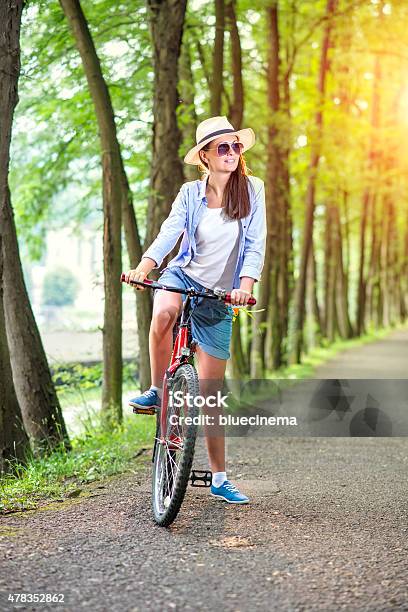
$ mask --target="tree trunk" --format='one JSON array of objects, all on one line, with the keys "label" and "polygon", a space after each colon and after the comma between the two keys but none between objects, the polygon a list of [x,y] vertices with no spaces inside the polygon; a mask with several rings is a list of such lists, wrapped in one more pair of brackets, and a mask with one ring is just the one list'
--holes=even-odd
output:
[{"label": "tree trunk", "polygon": [[311,251],[312,271],[312,275],[311,277],[313,285],[312,289],[313,309],[314,316],[317,327],[318,332],[319,340],[320,341],[322,333],[322,325],[321,310],[319,304],[317,292],[318,281],[317,276],[317,267],[313,242],[312,244]]},{"label": "tree trunk", "polygon": [[384,235],[382,256],[383,264],[382,287],[383,302],[382,321],[382,325],[387,326],[395,324],[396,314],[395,275],[396,264],[397,234],[395,226],[395,210],[393,202],[389,194],[384,196],[384,214],[383,218],[384,226]]},{"label": "tree trunk", "polygon": [[[366,289],[367,282],[365,273],[366,261],[366,231],[368,220],[368,210],[373,198],[370,187],[368,185],[363,193],[360,227],[360,246],[356,316],[356,334],[360,335],[365,332]],[[368,176],[370,176],[377,161],[378,152],[377,133],[379,126],[379,106],[380,102],[379,93],[379,86],[381,78],[381,68],[378,56],[375,59],[372,101],[371,126],[372,130],[367,165]]]},{"label": "tree trunk", "polygon": [[379,240],[380,230],[377,212],[379,201],[377,194],[373,194],[371,205],[370,232],[371,232],[370,241],[370,258],[366,289],[366,299],[365,320],[378,326],[379,322],[374,320],[376,319],[377,305],[379,294],[380,285],[379,280],[379,266],[380,244]]},{"label": "tree trunk", "polygon": [[326,203],[326,210],[325,252],[325,322],[324,333],[331,343],[335,341],[335,294],[336,268],[338,264],[335,258],[333,239],[333,224],[334,222],[333,207],[332,203]]},{"label": "tree trunk", "polygon": [[253,327],[251,354],[251,377],[256,378],[261,378],[267,365],[272,370],[276,362],[276,348],[279,344],[280,335],[278,289],[279,243],[281,229],[279,187],[280,174],[279,157],[280,153],[278,141],[279,127],[276,117],[280,104],[279,81],[279,38],[277,2],[273,2],[271,7],[267,9],[269,42],[268,53],[268,76],[267,80],[269,113],[266,181],[266,214],[268,234],[262,283],[260,283],[257,310],[252,321]]},{"label": "tree trunk", "polygon": [[210,71],[208,67],[204,49],[200,39],[204,39],[205,34],[205,30],[204,26],[199,29],[196,27],[192,29],[192,36],[197,53],[201,66],[207,87],[210,92],[212,89],[212,85],[211,80]]},{"label": "tree trunk", "polygon": [[104,255],[104,288],[105,294],[103,340],[103,380],[101,416],[106,427],[111,428],[122,421],[122,289],[120,281],[121,267],[121,212],[123,201],[123,170],[112,105],[108,89],[103,77],[98,56],[79,0],[59,0],[62,8],[68,20],[81,57],[91,96],[94,104],[99,130],[102,158],[104,229],[103,251]]},{"label": "tree trunk", "polygon": [[[150,186],[151,192],[147,217],[147,226],[146,237],[143,250],[145,251],[158,234],[162,223],[168,216],[171,206],[184,180],[182,163],[179,157],[179,150],[181,139],[181,134],[177,124],[177,108],[179,103],[178,86],[178,66],[186,6],[186,0],[164,0],[159,3],[152,0],[148,0],[147,4],[149,15],[151,32],[154,50],[154,66],[153,133],[152,146],[153,150]],[[171,254],[164,259],[163,266],[168,260]],[[157,270],[153,275],[157,275]]]},{"label": "tree trunk", "polygon": [[383,202],[383,222],[384,226],[383,237],[381,248],[382,272],[381,277],[381,291],[383,299],[382,306],[382,317],[380,322],[382,326],[388,326],[390,323],[389,290],[388,262],[389,226],[389,200],[387,195],[384,195]]},{"label": "tree trunk", "polygon": [[311,310],[313,317],[314,341],[314,345],[319,345],[322,337],[322,328],[321,311],[318,300],[317,289],[318,284],[317,273],[317,267],[313,243],[312,242],[310,257],[310,269],[308,263],[308,284],[310,281],[310,296]]},{"label": "tree trunk", "polygon": [[348,296],[348,282],[346,273],[344,269],[343,258],[343,248],[341,224],[339,209],[336,204],[333,208],[333,247],[334,259],[337,263],[336,273],[335,296],[335,302],[339,331],[342,337],[346,339],[353,337],[353,331],[349,317]]},{"label": "tree trunk", "polygon": [[231,123],[237,131],[241,128],[244,109],[244,93],[242,73],[242,54],[240,38],[236,17],[236,0],[227,0],[225,6],[225,12],[228,22],[228,28],[230,33],[231,47],[231,60],[233,93],[228,115]]},{"label": "tree trunk", "polygon": [[345,189],[343,192],[343,199],[344,221],[345,247],[346,250],[345,255],[345,271],[348,280],[350,272],[350,263],[351,257],[350,250],[351,252],[350,243],[350,224],[349,211],[348,198],[349,194]]},{"label": "tree trunk", "polygon": [[0,65],[0,119],[0,233],[3,249],[3,298],[7,333],[14,383],[26,430],[33,443],[34,451],[51,450],[62,442],[69,448],[69,441],[58,399],[56,394],[45,354],[26,290],[21,264],[8,182],[9,156],[13,115],[18,99],[17,89],[20,66],[20,50],[19,39],[21,15],[23,2],[19,0],[0,2],[0,42],[1,46]]},{"label": "tree trunk", "polygon": [[306,340],[307,350],[319,345],[321,337],[320,311],[317,299],[316,264],[314,255],[313,244],[312,247],[312,251],[308,261],[307,278],[305,302],[306,306],[306,319],[307,341]]},{"label": "tree trunk", "polygon": [[400,304],[400,317],[403,322],[408,316],[408,205],[407,207],[406,213],[405,228],[404,247],[402,252],[401,273],[400,277],[401,281]]},{"label": "tree trunk", "polygon": [[[228,118],[236,130],[241,129],[242,120],[244,109],[244,99],[242,73],[242,59],[240,38],[236,20],[235,5],[235,0],[228,0],[225,5],[225,14],[231,39],[231,70],[233,77],[232,99],[229,108]],[[233,324],[231,343],[231,370],[233,378],[240,380],[248,371],[248,364],[246,358],[246,354],[243,348],[241,328],[243,318],[239,315]]]},{"label": "tree trunk", "polygon": [[[289,329],[289,314],[294,292],[294,264],[293,241],[293,223],[291,207],[290,184],[290,143],[292,139],[291,134],[291,116],[290,73],[286,69],[282,77],[282,84],[283,100],[281,104],[281,109],[282,115],[285,119],[281,126],[284,134],[280,160],[282,168],[283,184],[282,192],[283,220],[281,261],[280,268],[281,304],[280,303],[281,315],[281,322],[282,338],[286,341],[282,354],[283,363],[287,365],[288,361],[287,340]],[[321,331],[320,314],[318,318],[319,324],[319,329]],[[316,273],[316,267],[314,261],[314,276]]]},{"label": "tree trunk", "polygon": [[211,84],[211,89],[210,108],[211,116],[217,116],[221,115],[222,109],[223,74],[224,58],[224,43],[225,21],[225,13],[224,0],[215,0],[215,16],[216,20],[215,29],[215,37],[213,55],[213,66]]},{"label": "tree trunk", "polygon": [[[189,33],[186,29],[183,35],[179,64],[179,76],[180,74],[179,84],[182,103],[179,112],[179,123],[182,133],[182,155],[196,144],[196,136],[197,118],[194,98],[195,90],[194,79],[191,64],[191,55]],[[197,167],[190,164],[185,164],[184,173],[186,180],[190,181],[197,180],[199,176]]]},{"label": "tree trunk", "polygon": [[366,231],[370,201],[371,198],[369,188],[367,187],[363,195],[360,224],[360,243],[359,262],[358,283],[357,306],[356,327],[357,335],[360,335],[365,332],[365,321],[364,316],[366,305],[366,289],[365,268],[366,236]]},{"label": "tree trunk", "polygon": [[279,267],[284,264],[285,242],[285,225],[284,184],[283,167],[281,161],[282,154],[280,122],[278,118],[281,104],[280,83],[280,39],[278,23],[278,2],[273,2],[271,7],[267,9],[269,25],[270,41],[268,60],[268,103],[271,115],[268,130],[267,165],[267,184],[271,197],[269,211],[268,226],[271,230],[269,245],[269,264],[270,282],[265,304],[266,310],[266,323],[264,353],[265,364],[268,370],[278,369],[282,363],[282,342],[283,338],[281,304],[283,299],[281,277],[286,272]]},{"label": "tree trunk", "polygon": [[0,235],[0,478],[4,473],[13,471],[11,462],[17,461],[21,463],[25,462],[26,454],[29,450],[29,444],[15,390],[12,378],[12,373],[6,333],[5,321],[3,303],[3,264],[2,241]]},{"label": "tree trunk", "polygon": [[327,0],[326,11],[326,21],[322,44],[318,84],[318,109],[315,116],[316,137],[311,146],[311,156],[308,185],[306,199],[306,209],[298,279],[296,289],[294,312],[295,318],[293,344],[291,358],[291,363],[300,363],[302,352],[303,328],[305,304],[306,281],[308,258],[310,253],[313,235],[316,181],[319,164],[323,123],[323,106],[325,95],[326,76],[328,69],[328,55],[332,26],[333,14],[337,5],[337,0]]}]

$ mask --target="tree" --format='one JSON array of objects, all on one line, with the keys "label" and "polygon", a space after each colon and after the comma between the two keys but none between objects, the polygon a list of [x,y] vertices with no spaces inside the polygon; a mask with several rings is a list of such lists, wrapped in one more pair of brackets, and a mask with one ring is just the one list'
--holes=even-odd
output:
[{"label": "tree", "polygon": [[169,213],[171,205],[177,194],[183,181],[183,166],[178,154],[181,140],[181,135],[177,122],[177,108],[179,103],[178,84],[178,67],[186,6],[186,0],[164,0],[158,3],[153,0],[148,0],[147,4],[152,42],[154,51],[154,70],[152,160],[150,182],[151,193],[147,216],[147,228],[144,246],[144,251],[157,235],[161,225]]},{"label": "tree", "polygon": [[297,363],[301,361],[303,328],[305,309],[305,303],[306,283],[308,260],[313,239],[313,230],[317,174],[320,156],[323,119],[323,113],[322,108],[325,97],[326,76],[328,69],[328,53],[330,45],[330,38],[333,25],[333,16],[338,0],[327,0],[326,11],[326,21],[322,45],[318,83],[318,91],[319,95],[318,106],[315,116],[315,139],[312,145],[306,201],[306,212],[304,226],[298,279],[296,287],[295,310],[295,319],[294,334],[291,361]]},{"label": "tree", "polygon": [[[184,28],[179,64],[179,85],[181,97],[181,103],[178,109],[178,124],[182,133],[182,152],[180,157],[184,156],[186,151],[190,149],[195,143],[195,136],[197,124],[197,118],[194,100],[195,86],[191,63],[191,49],[190,32],[188,28]],[[199,177],[196,166],[189,164],[184,167],[184,176],[188,181],[197,180]]]},{"label": "tree", "polygon": [[28,437],[25,430],[20,409],[14,387],[7,341],[3,304],[3,265],[2,242],[0,236],[0,478],[4,472],[11,471],[12,461],[17,460],[24,463],[29,447]]},{"label": "tree", "polygon": [[215,0],[215,16],[216,20],[215,27],[215,36],[213,52],[211,87],[211,91],[210,108],[211,116],[216,116],[221,115],[222,105],[223,79],[224,55],[224,43],[225,21],[225,9],[224,0]]},{"label": "tree", "polygon": [[[265,256],[265,269],[258,302],[259,310],[254,319],[251,359],[251,376],[260,378],[264,373],[267,350],[265,345],[266,331],[266,321],[271,331],[271,344],[276,348],[268,347],[270,353],[280,352],[281,348],[280,313],[278,289],[280,241],[284,239],[282,232],[282,199],[281,195],[282,167],[280,163],[279,124],[277,117],[280,107],[280,47],[278,23],[278,6],[276,1],[267,10],[269,29],[267,95],[269,115],[268,120],[268,142],[267,153],[266,186],[267,199],[266,204],[268,233],[267,250]],[[276,368],[280,363],[280,357],[276,355],[272,360]]]},{"label": "tree", "polygon": [[[232,91],[229,103],[228,117],[231,123],[236,130],[241,129],[244,110],[244,93],[242,73],[242,53],[241,44],[236,14],[236,4],[235,0],[227,0],[224,9],[226,20],[226,24],[230,33],[230,50],[231,58],[230,62],[232,75]],[[241,329],[241,319],[239,316],[233,324],[231,342],[231,364],[232,374],[235,379],[241,379],[248,370],[248,364],[246,358],[246,354],[243,349]]]},{"label": "tree", "polygon": [[20,68],[20,25],[23,2],[8,0],[0,4],[0,39],[1,43],[0,62],[0,118],[0,237],[2,242],[3,266],[3,298],[8,344],[10,352],[14,383],[26,430],[33,443],[35,450],[53,449],[62,442],[69,449],[69,441],[60,406],[53,383],[38,329],[32,311],[24,281],[8,182],[11,133],[14,110],[18,99],[17,91]]},{"label": "tree", "polygon": [[[96,114],[99,135],[104,134],[103,141],[113,143],[111,150],[112,165],[115,169],[115,185],[120,181],[121,191],[121,219],[125,237],[130,265],[134,269],[142,257],[142,246],[134,208],[132,191],[130,187],[128,175],[125,169],[122,153],[117,134],[117,118],[115,114],[110,91],[103,73],[100,60],[96,50],[94,40],[88,27],[86,19],[79,2],[69,4],[65,6],[70,15],[79,14],[81,23],[86,25],[72,29],[76,43],[81,55],[83,67]],[[139,382],[142,388],[148,387],[150,383],[149,336],[149,328],[152,310],[151,297],[148,292],[135,292],[136,300],[136,317],[138,332],[139,356]],[[112,393],[118,397],[119,391],[110,374],[120,370],[118,361],[116,367],[112,369],[109,362],[104,367],[104,391],[102,403],[109,413],[109,399],[110,393],[108,389],[112,388]],[[108,13],[104,17],[114,21],[111,27],[115,31],[124,24],[120,17],[115,10],[108,12],[109,5],[102,6]],[[142,53],[135,71],[136,75],[145,72],[149,66]],[[135,6],[135,15],[130,12],[131,19],[127,23],[137,28],[139,6]],[[146,46],[146,37],[139,28],[140,38],[140,44]],[[148,161],[144,155],[143,162],[139,160],[138,169],[144,165],[148,166]],[[116,343],[120,330],[119,321],[117,321],[116,336]],[[118,408],[118,418],[121,419],[121,409]],[[98,24],[100,32],[101,23],[105,25],[102,19]],[[106,331],[109,336],[111,331],[104,325]],[[120,177],[117,170],[120,166]]]},{"label": "tree", "polygon": [[[367,228],[370,203],[373,208],[373,215],[375,204],[373,200],[374,196],[371,189],[371,185],[367,184],[362,198],[360,222],[360,240],[359,269],[357,303],[356,326],[357,335],[359,335],[365,332],[365,319],[364,315],[366,306],[366,288],[367,280],[365,276]],[[379,161],[378,139],[379,117],[379,86],[381,78],[381,67],[378,56],[375,61],[372,101],[372,106],[371,121],[372,129],[368,154],[368,172],[372,171],[374,167]],[[375,244],[376,240],[373,240],[373,246],[375,249]],[[374,220],[373,229],[375,228],[375,221]]]},{"label": "tree", "polygon": [[228,28],[230,33],[231,45],[231,63],[233,87],[233,94],[228,113],[229,119],[236,130],[241,128],[244,110],[244,90],[242,72],[242,53],[241,44],[236,14],[236,0],[227,0],[225,6],[225,15],[227,19]]}]

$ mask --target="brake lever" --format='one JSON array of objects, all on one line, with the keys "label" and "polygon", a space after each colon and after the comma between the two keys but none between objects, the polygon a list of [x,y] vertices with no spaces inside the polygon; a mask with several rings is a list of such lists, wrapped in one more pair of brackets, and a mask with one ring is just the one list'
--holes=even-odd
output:
[{"label": "brake lever", "polygon": [[213,293],[218,296],[219,301],[220,300],[224,300],[227,294],[227,291],[221,287],[216,287],[213,289]]}]

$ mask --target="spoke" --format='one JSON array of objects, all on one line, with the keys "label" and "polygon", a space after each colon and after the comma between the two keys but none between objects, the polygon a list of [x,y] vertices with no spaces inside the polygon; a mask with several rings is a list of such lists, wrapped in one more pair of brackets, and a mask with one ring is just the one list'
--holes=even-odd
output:
[{"label": "spoke", "polygon": [[[174,489],[176,477],[179,471],[179,468],[177,464],[174,460],[172,456],[169,453],[168,455],[168,459],[170,460],[170,467],[172,471],[172,477],[173,481],[172,490]],[[173,471],[173,467],[171,464],[172,463],[175,467],[176,472]]]},{"label": "spoke", "polygon": [[164,456],[163,449],[160,449],[161,458],[160,461],[160,478],[158,490],[159,492],[159,498],[160,508],[162,509],[164,506],[163,500],[163,496],[165,485],[165,470],[163,464]]},{"label": "spoke", "polygon": [[168,457],[176,467],[178,471],[178,465],[174,460],[171,455],[169,451]]},{"label": "spoke", "polygon": [[165,456],[165,462],[166,476],[164,484],[165,493],[164,500],[165,502],[165,498],[170,496],[169,474],[168,468],[167,453]]}]

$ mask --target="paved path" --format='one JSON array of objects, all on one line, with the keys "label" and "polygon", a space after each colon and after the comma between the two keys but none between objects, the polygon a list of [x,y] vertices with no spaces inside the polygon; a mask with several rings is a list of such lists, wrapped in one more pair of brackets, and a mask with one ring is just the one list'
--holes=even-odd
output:
[{"label": "paved path", "polygon": [[[0,591],[65,593],[65,610],[215,610],[221,608],[232,612],[256,610],[321,610],[327,612],[342,610],[408,610],[408,438],[340,437],[323,438],[299,437],[252,437],[228,439],[229,474],[252,499],[249,506],[231,507],[209,497],[206,490],[190,489],[179,517],[170,529],[160,529],[151,523],[148,473],[128,474],[88,488],[86,497],[53,504],[42,511],[2,517],[0,528]],[[408,378],[408,331],[391,333],[390,338],[346,352],[318,371],[317,376],[349,378],[351,371],[366,378],[368,367],[374,376],[385,378],[392,364],[392,379],[397,368],[400,377]],[[13,609],[0,603],[0,610]]]}]

